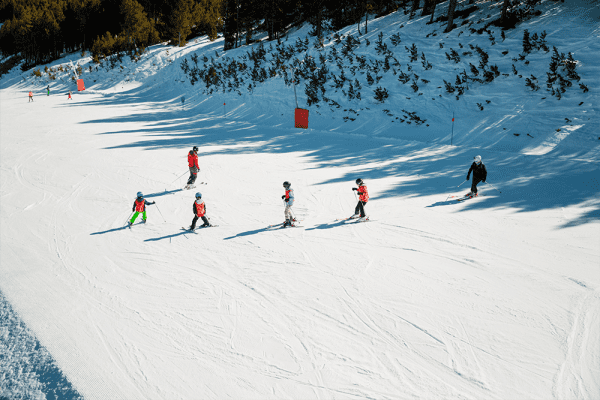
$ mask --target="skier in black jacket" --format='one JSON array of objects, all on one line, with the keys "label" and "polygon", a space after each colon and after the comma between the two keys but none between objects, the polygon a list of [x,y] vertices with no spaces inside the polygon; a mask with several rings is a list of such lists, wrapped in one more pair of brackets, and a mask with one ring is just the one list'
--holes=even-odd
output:
[{"label": "skier in black jacket", "polygon": [[471,172],[473,172],[473,177],[471,189],[471,192],[466,194],[466,196],[477,196],[477,184],[481,181],[486,182],[487,175],[487,171],[485,166],[481,160],[481,156],[478,155],[474,157],[474,161],[471,166],[469,170],[467,175],[466,180],[470,180],[469,179]]}]

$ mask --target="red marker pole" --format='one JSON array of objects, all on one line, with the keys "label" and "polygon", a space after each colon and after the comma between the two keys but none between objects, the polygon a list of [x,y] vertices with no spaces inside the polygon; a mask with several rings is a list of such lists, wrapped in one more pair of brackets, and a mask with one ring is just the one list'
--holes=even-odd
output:
[{"label": "red marker pole", "polygon": [[452,132],[451,141],[451,145],[453,145],[453,135],[454,119],[454,113],[453,111],[452,124]]}]

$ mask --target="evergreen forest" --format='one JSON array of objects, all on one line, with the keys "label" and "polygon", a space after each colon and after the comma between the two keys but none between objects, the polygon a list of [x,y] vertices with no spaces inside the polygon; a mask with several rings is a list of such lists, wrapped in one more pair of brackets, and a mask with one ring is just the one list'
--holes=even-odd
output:
[{"label": "evergreen forest", "polygon": [[[256,41],[258,37],[271,41],[281,39],[291,29],[305,23],[312,27],[311,34],[318,40],[328,33],[356,23],[360,32],[368,32],[369,18],[375,18],[400,10],[409,15],[431,15],[431,21],[447,21],[447,32],[457,26],[452,22],[458,12],[468,12],[468,8],[456,12],[457,0],[342,0],[331,2],[315,0],[29,0],[2,0],[0,4],[0,48],[2,57],[13,56],[13,64],[22,61],[23,70],[59,58],[64,52],[89,52],[96,63],[113,54],[140,55],[150,45],[161,43],[184,46],[191,37],[206,35],[212,40],[224,35],[224,50],[250,44]],[[508,28],[527,15],[540,0],[498,0],[502,5],[502,17],[493,23]],[[449,1],[447,15],[435,15],[436,4]],[[476,9],[475,0],[469,0],[468,4]]]}]

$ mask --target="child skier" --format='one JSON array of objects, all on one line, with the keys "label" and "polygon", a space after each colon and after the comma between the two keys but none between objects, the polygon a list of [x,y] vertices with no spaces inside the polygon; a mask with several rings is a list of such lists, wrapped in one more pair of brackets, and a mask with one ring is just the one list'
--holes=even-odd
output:
[{"label": "child skier", "polygon": [[29,101],[27,102],[33,102],[33,94],[30,90],[29,95]]},{"label": "child skier", "polygon": [[291,188],[291,183],[286,180],[283,184],[285,191],[285,195],[282,196],[282,198],[285,202],[285,208],[284,213],[285,221],[282,227],[293,226],[295,221],[292,215],[291,208],[294,203],[294,192]]},{"label": "child skier", "polygon": [[69,89],[68,96],[68,100],[72,100],[71,94],[72,94],[70,90]]},{"label": "child skier", "polygon": [[359,178],[355,181],[359,188],[352,188],[352,190],[357,192],[359,196],[359,200],[357,205],[355,209],[355,214],[349,218],[363,218],[366,216],[364,208],[369,199],[368,190],[362,179]]},{"label": "child skier", "polygon": [[48,84],[47,89],[47,96],[49,96],[50,92],[50,88]]},{"label": "child skier", "polygon": [[205,217],[206,211],[206,205],[202,199],[202,195],[199,192],[195,194],[196,199],[194,203],[193,202],[193,207],[194,217],[191,225],[188,229],[193,231],[199,218],[201,218],[204,223],[201,227],[206,227],[211,226],[206,216]]},{"label": "child skier", "polygon": [[189,189],[193,187],[193,185],[197,178],[197,174],[200,170],[198,162],[198,147],[194,146],[192,150],[189,151],[188,156],[188,163],[190,171],[190,176],[184,189]]},{"label": "child skier", "polygon": [[129,228],[134,222],[140,213],[142,213],[142,217],[143,223],[146,223],[146,217],[147,219],[146,210],[146,205],[151,205],[156,203],[154,202],[149,202],[145,200],[142,192],[138,192],[136,200],[134,201],[132,211],[135,212],[132,217],[128,223]]},{"label": "child skier", "polygon": [[478,155],[474,157],[474,161],[471,166],[468,172],[466,179],[468,182],[471,172],[473,172],[473,178],[472,182],[471,191],[464,196],[470,197],[477,196],[477,184],[481,181],[486,182],[487,172],[485,165],[481,162],[481,156]]}]

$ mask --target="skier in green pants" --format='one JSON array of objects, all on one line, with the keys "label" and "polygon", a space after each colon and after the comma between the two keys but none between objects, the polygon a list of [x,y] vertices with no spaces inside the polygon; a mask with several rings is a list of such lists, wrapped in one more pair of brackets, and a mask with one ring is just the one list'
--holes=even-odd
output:
[{"label": "skier in green pants", "polygon": [[156,203],[154,202],[149,202],[145,200],[142,192],[138,192],[137,197],[133,205],[132,211],[135,211],[132,217],[128,222],[128,226],[132,225],[140,213],[142,213],[142,217],[143,223],[146,223],[146,217],[147,219],[146,210],[146,205],[151,205]]}]

